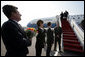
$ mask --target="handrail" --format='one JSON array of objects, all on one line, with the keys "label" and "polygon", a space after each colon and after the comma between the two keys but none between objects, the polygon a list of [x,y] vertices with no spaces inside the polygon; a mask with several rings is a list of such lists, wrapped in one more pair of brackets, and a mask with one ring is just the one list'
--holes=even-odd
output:
[{"label": "handrail", "polygon": [[76,23],[74,19],[70,20],[72,19],[69,20],[68,18],[69,23],[71,23],[71,21],[74,21],[77,26],[84,32],[84,30]]},{"label": "handrail", "polygon": [[83,47],[84,50],[84,31],[82,31],[78,24],[72,19],[70,21],[68,20],[71,26],[75,32],[75,33],[77,36],[80,42]]},{"label": "handrail", "polygon": [[81,30],[82,31],[84,32],[84,30],[73,20],[76,24]]},{"label": "handrail", "polygon": [[[82,31],[78,24],[73,20],[70,21],[73,22],[73,26],[75,26],[75,27],[77,30],[78,32],[79,30],[80,28],[80,30],[83,34],[84,35],[84,31]],[[81,36],[82,38],[83,40],[84,38],[84,36]],[[80,36],[82,34],[79,32]],[[76,27],[77,27],[78,28],[76,28]],[[73,28],[73,29],[74,29],[75,28]]]}]

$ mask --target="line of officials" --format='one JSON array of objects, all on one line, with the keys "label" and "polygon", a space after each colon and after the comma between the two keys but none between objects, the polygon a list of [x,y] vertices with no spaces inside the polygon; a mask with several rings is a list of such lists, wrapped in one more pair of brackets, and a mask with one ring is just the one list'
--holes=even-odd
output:
[{"label": "line of officials", "polygon": [[[38,20],[37,24],[38,26],[38,34],[36,38],[36,56],[41,56],[42,50],[43,47],[44,49],[45,41],[45,32],[47,35],[47,45],[46,56],[50,56],[50,53],[53,42],[54,44],[54,51],[58,51],[56,50],[57,46],[57,42],[58,42],[59,48],[59,52],[61,52],[61,39],[62,29],[63,28],[59,27],[59,22],[57,25],[54,29],[53,31],[51,28],[51,22],[49,22],[47,23],[48,27],[48,29],[46,31],[43,27],[43,21],[42,20]],[[53,33],[55,33],[55,37],[54,37]],[[55,40],[53,39],[55,38]]]},{"label": "line of officials", "polygon": [[[4,22],[1,28],[1,33],[2,39],[7,51],[5,56],[26,56],[29,52],[28,48],[27,47],[31,46],[32,42],[32,38],[28,38],[24,30],[20,24],[17,23],[21,20],[21,15],[18,10],[18,8],[12,5],[4,5],[2,9],[3,9],[3,13],[5,14],[8,19],[8,21]],[[35,44],[36,52],[36,56],[41,56],[42,48],[44,47],[45,41],[45,32],[47,32],[47,50],[46,55],[49,56],[52,44],[54,40],[53,41],[54,36],[53,35],[53,31],[51,29],[51,24],[49,21],[48,26],[48,30],[46,31],[43,27],[43,22],[44,21],[40,20],[37,22],[38,28],[38,35],[36,37],[36,46]],[[60,47],[61,37],[62,30],[61,27],[60,28],[58,24],[57,27],[54,28],[55,34],[55,46],[54,50],[56,50],[56,44],[57,46],[56,42],[58,41]],[[58,49],[61,51],[61,48]]]}]

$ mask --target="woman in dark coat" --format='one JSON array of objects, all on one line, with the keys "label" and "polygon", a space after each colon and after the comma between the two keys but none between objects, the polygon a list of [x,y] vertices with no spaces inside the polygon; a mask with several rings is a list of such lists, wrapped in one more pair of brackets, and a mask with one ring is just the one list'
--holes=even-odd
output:
[{"label": "woman in dark coat", "polygon": [[36,37],[36,47],[35,45],[36,51],[36,56],[41,56],[42,50],[43,47],[44,49],[45,37],[45,29],[43,27],[43,21],[42,20],[38,20],[37,24],[38,28],[37,32],[38,30],[38,35]]}]

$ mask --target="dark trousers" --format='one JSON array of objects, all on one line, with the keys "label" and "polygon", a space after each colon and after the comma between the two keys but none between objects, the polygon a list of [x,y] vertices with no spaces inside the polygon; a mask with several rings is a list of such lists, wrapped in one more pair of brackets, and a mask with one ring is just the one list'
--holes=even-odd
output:
[{"label": "dark trousers", "polygon": [[50,56],[50,52],[51,50],[52,44],[47,44],[47,47],[46,56]]},{"label": "dark trousers", "polygon": [[61,38],[55,38],[54,50],[56,51],[57,43],[58,41],[59,51],[61,51]]},{"label": "dark trousers", "polygon": [[4,56],[26,56],[27,54],[26,53],[22,53],[12,52],[6,52],[6,55]]},{"label": "dark trousers", "polygon": [[36,56],[41,56],[42,51],[42,47],[36,47]]}]

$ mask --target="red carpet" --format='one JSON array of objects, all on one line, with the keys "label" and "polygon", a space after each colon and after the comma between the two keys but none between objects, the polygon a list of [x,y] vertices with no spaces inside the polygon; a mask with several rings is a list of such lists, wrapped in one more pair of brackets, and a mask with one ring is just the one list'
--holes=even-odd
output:
[{"label": "red carpet", "polygon": [[63,34],[63,38],[64,50],[68,50],[72,51],[79,52],[83,53],[84,52],[82,46],[80,46],[80,44],[77,38],[77,37],[74,32],[69,23],[66,19],[64,20],[65,19],[61,20],[62,24]]}]

